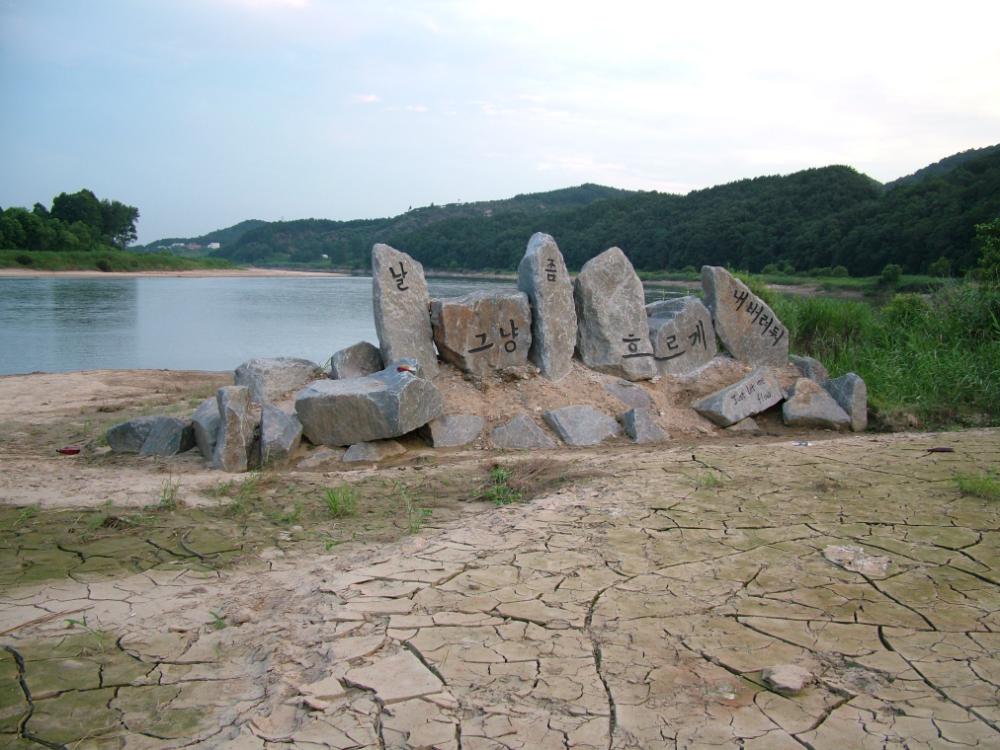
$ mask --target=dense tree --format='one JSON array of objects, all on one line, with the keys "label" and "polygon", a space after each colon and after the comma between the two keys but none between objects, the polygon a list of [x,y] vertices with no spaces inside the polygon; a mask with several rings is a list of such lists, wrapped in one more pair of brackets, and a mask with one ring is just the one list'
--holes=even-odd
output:
[{"label": "dense tree", "polygon": [[100,200],[89,190],[84,189],[72,194],[62,193],[53,199],[51,211],[38,202],[31,211],[16,206],[0,212],[0,248],[34,250],[91,250],[115,244],[123,248],[136,239],[136,224],[139,214],[138,209],[118,201]]}]

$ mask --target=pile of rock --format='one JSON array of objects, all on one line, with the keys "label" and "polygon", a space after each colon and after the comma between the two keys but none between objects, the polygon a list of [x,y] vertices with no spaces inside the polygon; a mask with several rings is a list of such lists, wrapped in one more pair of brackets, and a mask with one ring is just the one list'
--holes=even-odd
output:
[{"label": "pile of rock", "polygon": [[[626,255],[614,247],[587,262],[573,282],[554,238],[540,233],[532,236],[518,270],[518,291],[468,294],[458,298],[430,299],[422,265],[405,253],[379,243],[372,250],[373,304],[379,347],[363,341],[333,354],[328,374],[312,361],[288,358],[251,360],[236,369],[234,382],[200,405],[191,418],[145,417],[115,426],[107,434],[112,451],[168,456],[196,446],[215,468],[234,472],[290,460],[303,437],[314,445],[347,448],[340,460],[376,461],[406,450],[394,439],[415,432],[433,447],[457,447],[477,443],[507,450],[596,445],[623,435],[640,444],[670,439],[650,396],[638,382],[695,377],[714,362],[735,360],[756,368],[748,375],[692,402],[692,409],[718,426],[754,430],[753,416],[782,403],[783,421],[792,426],[863,430],[866,424],[867,397],[864,382],[853,373],[831,380],[821,364],[809,358],[791,357],[801,376],[783,388],[778,376],[789,363],[787,330],[769,306],[723,268],[707,266],[701,271],[706,302],[692,296],[646,304],[642,285]],[[629,409],[612,416],[590,404],[571,404],[543,412],[543,424],[523,413],[494,426],[485,438],[486,420],[479,414],[450,412],[435,382],[441,360],[473,379],[541,376],[556,382],[572,371],[574,358],[606,379],[605,390]],[[720,344],[731,359],[720,360]]]}]

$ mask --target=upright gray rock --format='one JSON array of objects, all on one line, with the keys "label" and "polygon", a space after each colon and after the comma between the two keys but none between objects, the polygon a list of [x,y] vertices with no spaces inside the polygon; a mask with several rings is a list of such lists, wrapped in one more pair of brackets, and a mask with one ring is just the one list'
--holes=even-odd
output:
[{"label": "upright gray rock", "polygon": [[300,444],[302,433],[302,426],[297,417],[288,413],[277,407],[269,404],[263,406],[261,416],[260,439],[260,466],[277,466],[285,464]]},{"label": "upright gray rock", "polygon": [[696,296],[686,296],[680,298],[655,302],[645,306],[649,324],[649,334],[656,366],[660,374],[685,374],[703,366],[718,354],[715,332],[710,312]]},{"label": "upright gray rock", "polygon": [[259,404],[268,403],[285,397],[312,381],[326,376],[321,367],[315,363],[305,359],[285,357],[277,358],[256,358],[243,363],[235,370],[234,385],[249,387],[251,400]]},{"label": "upright gray rock", "polygon": [[466,414],[455,414],[451,415],[445,415],[431,421],[419,430],[419,434],[435,448],[458,447],[466,445],[477,439],[480,435],[484,426],[484,419],[478,415]]},{"label": "upright gray rock", "polygon": [[861,377],[852,372],[835,379],[827,380],[823,385],[838,404],[849,416],[851,429],[857,432],[864,431],[867,426],[867,386]]},{"label": "upright gray rock", "polygon": [[702,282],[706,303],[712,314],[716,332],[726,349],[737,359],[756,365],[784,366],[788,360],[788,331],[771,309],[742,283],[722,267],[702,266]]},{"label": "upright gray rock", "polygon": [[249,386],[227,386],[219,389],[217,395],[220,420],[218,435],[213,457],[213,467],[227,472],[236,473],[243,472],[256,467],[259,462],[259,450],[258,446],[261,414],[260,406],[252,402]]},{"label": "upright gray rock", "polygon": [[165,416],[157,418],[139,451],[140,455],[172,456],[194,448],[195,442],[191,420]]},{"label": "upright gray rock", "polygon": [[578,325],[577,350],[583,363],[590,368],[634,381],[652,378],[657,372],[649,339],[642,284],[624,253],[615,246],[593,258],[583,266],[575,282],[575,300]]},{"label": "upright gray rock", "polygon": [[782,407],[783,420],[787,426],[808,427],[828,429],[843,429],[850,426],[850,417],[824,388],[809,378],[799,378],[792,387]]},{"label": "upright gray rock", "polygon": [[315,381],[295,395],[295,408],[306,438],[314,444],[341,446],[400,436],[417,429],[441,414],[443,410],[442,396],[436,386],[430,381],[407,372],[400,372],[393,368],[386,369],[369,376],[344,380],[323,380]]},{"label": "upright gray rock", "polygon": [[372,251],[373,296],[374,318],[383,361],[388,362],[409,357],[416,358],[430,379],[437,375],[438,367],[432,336],[429,312],[430,300],[422,265],[406,254],[384,244],[375,244]]},{"label": "upright gray rock", "polygon": [[637,444],[646,444],[663,442],[669,439],[669,435],[657,424],[651,410],[644,408],[633,408],[621,416],[621,421],[626,434]]},{"label": "upright gray rock", "polygon": [[796,367],[802,376],[810,379],[822,385],[829,379],[829,374],[825,366],[815,358],[807,356],[789,355],[789,359]]},{"label": "upright gray rock", "polygon": [[774,376],[765,368],[758,368],[746,377],[731,385],[694,402],[692,406],[698,413],[720,426],[727,427],[744,419],[762,412],[781,401],[784,395],[780,386]]},{"label": "upright gray rock", "polygon": [[217,397],[211,397],[204,400],[195,411],[192,416],[192,420],[195,442],[202,456],[207,460],[212,460],[217,439],[220,420]]},{"label": "upright gray rock", "polygon": [[501,369],[525,365],[532,340],[531,325],[531,312],[527,295],[521,292],[497,293],[478,291],[457,298],[434,299],[431,303],[431,323],[435,342],[442,358],[466,372],[482,375]]},{"label": "upright gray rock", "polygon": [[547,434],[527,415],[522,414],[515,417],[507,423],[494,429],[491,434],[491,439],[496,448],[507,449],[545,449],[558,447],[557,443]]},{"label": "upright gray rock", "polygon": [[589,405],[572,405],[545,412],[543,416],[548,425],[553,429],[566,444],[573,446],[587,446],[596,445],[607,439],[621,434],[621,427],[618,422],[602,412]]},{"label": "upright gray rock", "polygon": [[355,377],[362,377],[376,373],[385,367],[380,350],[369,342],[362,341],[344,349],[338,351],[331,357],[331,364],[330,379],[345,379]]},{"label": "upright gray rock", "polygon": [[531,325],[532,339],[529,358],[548,379],[557,380],[569,373],[577,338],[577,318],[572,284],[561,253],[554,239],[549,234],[537,233],[530,238],[526,252],[518,267],[518,288],[528,296],[532,311]]}]

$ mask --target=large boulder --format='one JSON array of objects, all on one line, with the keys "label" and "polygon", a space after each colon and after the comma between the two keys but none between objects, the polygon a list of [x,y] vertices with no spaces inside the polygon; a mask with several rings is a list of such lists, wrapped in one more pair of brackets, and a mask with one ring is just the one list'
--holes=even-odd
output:
[{"label": "large boulder", "polygon": [[484,419],[478,415],[466,414],[445,415],[433,420],[418,430],[421,436],[436,448],[464,446],[476,440],[480,435],[484,426]]},{"label": "large boulder", "polygon": [[195,446],[194,433],[191,420],[165,416],[157,418],[139,451],[139,455],[171,456],[189,450]]},{"label": "large boulder", "polygon": [[556,381],[569,373],[577,338],[577,318],[572,284],[561,253],[554,239],[549,234],[537,233],[530,238],[526,252],[518,267],[518,288],[528,296],[531,306],[531,326],[532,340],[528,359],[539,368],[542,375]]},{"label": "large boulder", "polygon": [[362,377],[376,373],[385,367],[380,350],[369,342],[362,341],[334,353],[331,359],[331,368],[329,377],[333,379],[344,379],[356,377]]},{"label": "large boulder", "polygon": [[460,297],[432,300],[431,305],[431,322],[435,342],[442,358],[466,372],[481,375],[497,370],[525,365],[532,340],[531,325],[531,311],[527,295],[521,292],[497,293],[478,291]]},{"label": "large boulder", "polygon": [[583,363],[589,368],[635,381],[653,378],[657,372],[649,339],[642,284],[624,253],[616,246],[589,260],[582,268],[575,281],[575,300],[578,325],[577,350]]},{"label": "large boulder", "polygon": [[791,388],[787,399],[782,406],[783,419],[786,425],[800,427],[811,427],[827,429],[843,429],[849,427],[851,421],[849,416],[823,387],[810,378],[799,378]]},{"label": "large boulder", "polygon": [[744,419],[762,412],[781,401],[785,395],[773,374],[766,368],[758,368],[739,381],[694,402],[692,406],[698,413],[720,426],[727,427]]},{"label": "large boulder", "polygon": [[146,416],[127,421],[113,426],[106,431],[106,441],[114,453],[136,453],[142,455],[154,455],[167,456],[188,450],[194,446],[194,436],[190,421],[167,416]]},{"label": "large boulder", "polygon": [[319,365],[306,359],[281,357],[277,358],[256,358],[243,363],[235,370],[234,385],[249,387],[251,400],[259,404],[263,404],[282,399],[312,381],[325,375]]},{"label": "large boulder", "polygon": [[715,357],[718,351],[715,332],[710,312],[700,300],[692,295],[679,298],[655,302],[646,306],[649,328],[649,333],[655,363],[660,374],[685,374],[705,365]]},{"label": "large boulder", "polygon": [[295,397],[295,411],[302,425],[305,437],[314,444],[342,446],[400,436],[417,429],[441,414],[443,410],[442,395],[433,383],[409,372],[390,367],[370,376],[340,380],[317,380],[301,390]]},{"label": "large boulder", "polygon": [[231,473],[245,472],[258,466],[260,453],[259,446],[261,407],[252,401],[250,389],[245,386],[227,386],[219,389],[217,395],[220,422],[217,440],[213,455],[213,467]]},{"label": "large boulder", "polygon": [[299,446],[302,434],[302,425],[296,416],[288,413],[277,407],[269,404],[263,406],[261,415],[260,438],[260,466],[277,466],[285,464]]},{"label": "large boulder", "polygon": [[644,408],[633,408],[621,416],[621,421],[626,434],[636,444],[646,444],[663,442],[669,439],[669,434],[657,424],[651,410]]},{"label": "large boulder", "polygon": [[192,416],[192,420],[195,442],[202,456],[207,460],[212,460],[217,439],[220,420],[217,396],[204,399]]},{"label": "large boulder", "polygon": [[538,449],[555,448],[559,445],[547,434],[527,415],[522,414],[515,417],[505,424],[494,429],[491,434],[491,439],[496,448],[509,449]]},{"label": "large boulder", "polygon": [[566,444],[573,446],[587,446],[596,445],[607,439],[621,435],[621,427],[616,420],[589,405],[573,405],[547,411],[543,416],[546,422]]},{"label": "large boulder", "polygon": [[837,378],[828,380],[822,384],[838,404],[849,416],[851,429],[857,432],[864,431],[867,426],[867,386],[861,377],[852,372]]},{"label": "large boulder", "polygon": [[705,265],[702,269],[702,282],[706,303],[712,314],[716,333],[725,347],[735,358],[753,365],[784,366],[788,360],[788,332],[771,308],[724,268]]},{"label": "large boulder", "polygon": [[429,313],[430,300],[422,265],[406,254],[384,244],[375,244],[372,251],[373,297],[374,319],[383,361],[387,363],[395,360],[412,357],[418,361],[428,377],[433,378],[438,372],[437,358],[434,348]]}]

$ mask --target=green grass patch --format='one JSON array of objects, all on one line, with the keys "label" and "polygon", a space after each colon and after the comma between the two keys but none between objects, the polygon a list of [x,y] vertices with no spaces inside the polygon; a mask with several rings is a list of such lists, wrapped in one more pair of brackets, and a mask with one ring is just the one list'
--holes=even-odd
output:
[{"label": "green grass patch", "polygon": [[11,267],[44,271],[69,271],[78,270],[112,272],[171,271],[218,269],[227,269],[236,267],[229,261],[215,258],[185,258],[166,253],[140,253],[106,248],[101,250],[83,251],[50,251],[0,250],[0,267]]},{"label": "green grass patch", "polygon": [[962,495],[972,496],[988,500],[1000,500],[1000,475],[994,470],[975,474],[958,474],[955,479],[959,490]]}]

